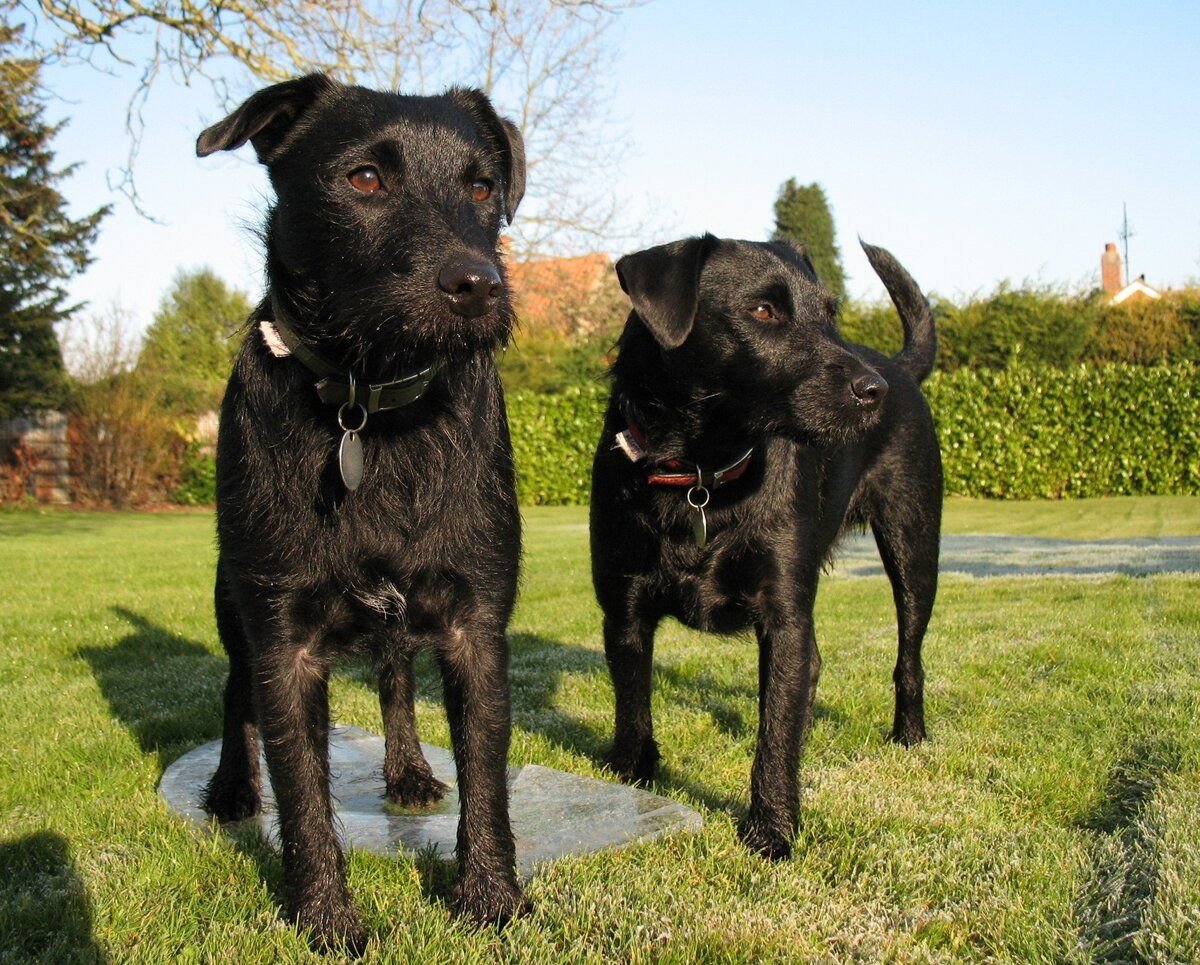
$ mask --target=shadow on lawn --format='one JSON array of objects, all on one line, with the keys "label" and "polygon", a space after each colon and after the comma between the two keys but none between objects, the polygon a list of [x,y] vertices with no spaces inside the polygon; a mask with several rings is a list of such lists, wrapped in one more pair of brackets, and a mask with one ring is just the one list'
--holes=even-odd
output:
[{"label": "shadow on lawn", "polygon": [[114,613],[131,626],[132,631],[110,647],[81,647],[77,654],[88,662],[114,715],[131,731],[144,753],[157,753],[160,770],[184,752],[201,743],[221,736],[221,698],[228,667],[226,659],[213,654],[203,645],[160,626],[123,607],[113,607]]},{"label": "shadow on lawn", "polygon": [[68,841],[58,833],[41,831],[0,844],[0,921],[5,935],[0,957],[7,961],[61,961],[104,962],[109,959],[93,938],[91,904],[84,885],[71,860]]},{"label": "shadow on lawn", "polygon": [[[88,662],[114,715],[132,732],[144,752],[157,754],[160,771],[183,752],[220,737],[222,692],[228,668],[227,661],[198,642],[175,633],[126,608],[113,609],[133,630],[111,647],[83,647],[77,652]],[[510,635],[513,717],[515,726],[541,735],[603,767],[611,736],[611,690],[603,654],[599,650],[561,642],[535,634],[518,632]],[[747,776],[755,740],[756,720],[746,720],[742,707],[757,703],[757,683],[741,685],[720,682],[707,673],[686,673],[661,662],[655,669],[657,689],[685,709],[710,716],[717,729],[747,748]],[[671,765],[672,748],[663,745],[663,760],[655,784],[664,791],[679,789],[711,809],[729,811],[740,817],[746,806],[745,793],[729,794],[706,785],[703,772],[684,772]],[[557,696],[569,677],[599,677],[608,702],[601,727],[573,714]],[[440,676],[432,661],[418,662],[418,696],[440,701]],[[352,660],[350,674],[368,686],[374,686],[374,672],[361,667],[356,674]],[[814,717],[825,720],[835,716],[818,698]]]},{"label": "shadow on lawn", "polygon": [[1155,735],[1138,740],[1110,769],[1103,798],[1076,826],[1092,835],[1090,875],[1076,903],[1080,942],[1096,962],[1151,961],[1146,950],[1136,945],[1158,889],[1162,828],[1156,825],[1149,808],[1161,783],[1181,768],[1182,751],[1174,741]]},{"label": "shadow on lawn", "polygon": [[[83,647],[77,652],[88,662],[114,715],[131,731],[144,753],[157,753],[160,772],[183,753],[221,736],[222,694],[228,671],[227,658],[215,655],[199,642],[175,633],[123,607],[113,607],[114,613],[131,626],[132,631],[110,647]],[[256,865],[260,878],[277,902],[282,903],[282,863],[253,821],[221,828],[233,845]]]},{"label": "shadow on lawn", "polygon": [[[600,651],[527,633],[510,634],[514,726],[543,735],[564,748],[585,757],[603,768],[612,736],[612,698],[604,656]],[[721,683],[706,673],[689,674],[662,663],[654,668],[656,691],[666,694],[667,700],[690,711],[710,716],[716,728],[746,748],[747,789],[757,727],[756,715],[747,722],[741,705],[757,706],[757,682],[744,685]],[[748,789],[731,794],[704,784],[704,772],[684,771],[671,765],[672,747],[662,744],[663,763],[659,765],[655,788],[669,793],[673,788],[684,792],[708,808],[743,816],[748,804]],[[600,728],[573,715],[557,697],[566,677],[600,676],[607,695],[605,722]],[[819,696],[814,711],[815,719],[835,719],[840,716],[821,703]]]},{"label": "shadow on lawn", "polygon": [[[175,633],[119,606],[113,610],[132,630],[111,647],[83,647],[77,652],[88,662],[114,715],[132,732],[144,752],[157,754],[160,770],[184,752],[221,735],[220,709],[228,662],[198,642]],[[611,690],[604,658],[599,650],[561,642],[535,634],[518,632],[510,635],[513,725],[538,734],[602,767],[611,741]],[[710,717],[716,728],[746,748],[747,781],[756,736],[754,714],[747,720],[743,708],[757,704],[757,683],[749,679],[744,685],[722,682],[705,672],[689,673],[662,662],[655,669],[657,689],[673,704]],[[747,805],[745,789],[730,793],[707,784],[704,771],[684,771],[671,764],[672,748],[666,744],[655,785],[662,792],[681,791],[708,808],[742,817]],[[603,725],[577,715],[558,695],[569,678],[598,677],[606,702]],[[235,841],[258,865],[263,879],[274,889],[278,873],[277,857],[253,835],[234,834]],[[418,696],[440,701],[440,675],[432,661],[422,660],[417,669]],[[367,686],[374,686],[374,672],[351,661],[350,674]],[[814,715],[819,719],[837,717],[818,699]]]}]

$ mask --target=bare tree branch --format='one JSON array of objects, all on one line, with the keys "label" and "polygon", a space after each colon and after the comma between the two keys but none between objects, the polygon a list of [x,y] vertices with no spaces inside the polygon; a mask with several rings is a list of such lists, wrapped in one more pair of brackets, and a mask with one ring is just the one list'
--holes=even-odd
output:
[{"label": "bare tree branch", "polygon": [[23,10],[31,20],[33,52],[41,58],[82,62],[104,69],[97,55],[140,70],[126,113],[131,150],[115,184],[141,210],[134,171],[144,124],[142,113],[149,93],[167,71],[183,84],[205,79],[226,107],[231,93],[243,96],[254,83],[275,82],[300,73],[323,70],[344,81],[425,93],[455,84],[478,86],[522,126],[530,162],[526,206],[522,208],[514,245],[518,257],[592,248],[623,236],[610,186],[627,140],[611,121],[603,78],[610,76],[613,57],[606,35],[620,13],[645,0],[339,0],[93,0],[0,0],[0,11]]}]

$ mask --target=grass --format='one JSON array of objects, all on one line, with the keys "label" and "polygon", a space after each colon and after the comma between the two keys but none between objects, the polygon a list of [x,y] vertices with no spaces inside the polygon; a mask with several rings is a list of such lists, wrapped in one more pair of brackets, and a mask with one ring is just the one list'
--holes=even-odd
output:
[{"label": "grass", "polygon": [[1128,537],[1167,537],[1200,535],[1200,499],[1193,496],[1166,496],[1136,497],[1121,496],[1102,499],[1085,499],[1058,501],[1004,502],[951,497],[946,501],[944,525],[946,533],[997,533],[1070,539],[1104,539]]},{"label": "grass", "polygon": [[[894,631],[889,590],[884,579],[826,579],[817,610],[825,666],[814,728],[805,757],[803,819],[795,859],[771,866],[743,852],[733,830],[745,804],[757,715],[753,642],[700,635],[670,623],[659,632],[655,713],[665,766],[657,789],[702,811],[704,830],[556,863],[529,884],[536,912],[500,933],[470,930],[449,917],[442,902],[447,874],[429,859],[352,854],[349,880],[373,939],[368,958],[380,961],[748,961],[803,960],[1197,961],[1200,953],[1200,576],[944,580],[927,646],[929,743],[909,752],[886,744]],[[155,792],[163,767],[186,750],[219,736],[224,666],[210,611],[214,542],[208,513],[150,514],[0,513],[0,961],[305,961],[307,948],[278,915],[279,860],[254,837],[198,834],[170,815]],[[530,509],[523,597],[513,624],[514,763],[534,762],[594,777],[609,735],[611,701],[589,581],[584,510]],[[1036,504],[948,503],[947,530],[1088,537],[1200,534],[1200,499],[1161,498]],[[339,720],[379,731],[377,702],[360,668],[350,665],[335,677],[332,702]],[[419,718],[425,740],[449,742],[435,675],[427,663],[421,671]]]}]

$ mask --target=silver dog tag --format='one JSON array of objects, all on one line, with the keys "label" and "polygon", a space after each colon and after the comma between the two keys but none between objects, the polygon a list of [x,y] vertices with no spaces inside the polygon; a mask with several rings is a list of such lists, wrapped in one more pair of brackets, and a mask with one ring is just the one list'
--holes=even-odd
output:
[{"label": "silver dog tag", "polygon": [[343,434],[338,451],[338,465],[342,481],[348,490],[353,491],[357,489],[361,482],[363,474],[363,453],[361,440],[356,432],[347,430]]}]

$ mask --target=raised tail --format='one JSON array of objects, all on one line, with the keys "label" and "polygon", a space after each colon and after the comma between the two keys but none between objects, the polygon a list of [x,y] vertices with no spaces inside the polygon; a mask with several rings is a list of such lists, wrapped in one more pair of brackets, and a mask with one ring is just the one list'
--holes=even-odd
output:
[{"label": "raised tail", "polygon": [[867,244],[860,239],[860,243],[873,269],[883,282],[900,316],[904,332],[904,347],[893,358],[920,382],[932,372],[937,350],[936,332],[929,304],[917,284],[899,262],[885,249]]}]

